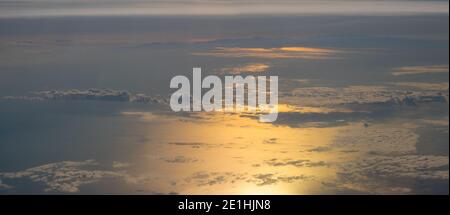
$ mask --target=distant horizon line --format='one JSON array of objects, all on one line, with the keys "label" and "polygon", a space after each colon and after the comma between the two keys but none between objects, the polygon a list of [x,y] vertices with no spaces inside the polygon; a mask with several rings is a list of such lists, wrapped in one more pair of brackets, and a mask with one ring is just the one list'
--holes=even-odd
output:
[{"label": "distant horizon line", "polygon": [[287,2],[277,3],[264,1],[263,3],[249,2],[240,3],[234,2],[225,3],[221,1],[217,2],[206,3],[203,1],[199,2],[170,2],[166,3],[158,2],[145,2],[139,3],[133,2],[129,3],[109,2],[63,2],[41,1],[23,2],[19,3],[8,1],[0,1],[0,18],[14,18],[53,17],[67,17],[90,16],[96,17],[107,16],[225,16],[280,15],[302,16],[323,15],[336,15],[345,16],[354,15],[377,16],[393,16],[439,14],[449,14],[449,1],[376,1],[372,0],[366,1],[352,1],[348,0],[340,1],[327,1],[315,1]]}]

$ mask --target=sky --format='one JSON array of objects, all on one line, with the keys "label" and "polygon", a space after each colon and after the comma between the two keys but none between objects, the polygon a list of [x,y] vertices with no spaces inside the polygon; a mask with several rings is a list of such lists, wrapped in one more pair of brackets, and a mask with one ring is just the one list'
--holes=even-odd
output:
[{"label": "sky", "polygon": [[360,1],[350,0],[321,0],[317,1],[307,0],[284,0],[280,1],[270,0],[257,1],[253,0],[236,1],[234,0],[171,0],[167,1],[155,0],[133,0],[129,1],[109,0],[95,0],[91,1],[79,0],[20,0],[16,1],[0,0],[1,8],[1,17],[31,17],[54,16],[105,16],[162,15],[248,15],[263,14],[267,15],[284,14],[297,15],[314,14],[367,15],[385,15],[426,14],[435,13],[448,14],[448,1],[420,1],[398,0],[364,0]]},{"label": "sky", "polygon": [[[12,1],[0,0],[0,194],[448,194],[448,146],[449,44],[448,1],[254,1],[120,1],[44,0]],[[274,123],[260,123],[256,114],[247,112],[229,113],[216,112],[178,113],[171,111],[168,102],[173,91],[169,86],[171,78],[177,75],[192,77],[192,67],[202,67],[203,75],[279,75],[279,116]]]}]

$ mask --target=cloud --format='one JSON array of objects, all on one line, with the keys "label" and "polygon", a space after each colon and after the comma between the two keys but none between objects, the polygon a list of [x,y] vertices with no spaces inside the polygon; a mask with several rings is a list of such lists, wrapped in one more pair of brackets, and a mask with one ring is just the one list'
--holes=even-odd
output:
[{"label": "cloud", "polygon": [[307,180],[311,178],[312,177],[304,175],[284,176],[278,176],[275,174],[269,173],[265,173],[263,174],[257,174],[253,175],[253,179],[250,179],[249,182],[253,182],[254,183],[258,186],[263,186],[276,184],[281,182],[282,183],[292,183],[298,181]]},{"label": "cloud", "polygon": [[211,172],[199,171],[201,172],[196,172],[183,180],[187,183],[194,183],[198,186],[210,186],[218,184],[231,183],[235,183],[236,181],[245,180],[246,178],[245,173],[222,172]]},{"label": "cloud", "polygon": [[299,47],[288,47],[266,48],[258,48],[228,47],[217,47],[215,50],[207,52],[198,52],[192,53],[193,55],[202,56],[227,57],[232,58],[252,58],[275,59],[321,59],[336,58],[336,54],[340,53],[341,51],[335,49],[323,48]]},{"label": "cloud", "polygon": [[396,155],[398,156],[371,155],[338,165],[337,178],[331,181],[323,181],[322,184],[326,189],[331,189],[338,194],[342,193],[347,194],[399,194],[430,193],[430,189],[432,189],[431,193],[448,193],[448,156],[422,155]]},{"label": "cloud", "polygon": [[448,91],[449,89],[449,83],[447,82],[434,83],[418,82],[396,82],[398,83],[393,83],[394,85],[399,86],[405,88],[421,89],[421,90]]},{"label": "cloud", "polygon": [[408,178],[426,180],[448,180],[448,170],[449,160],[448,156],[418,155],[405,155],[403,156],[374,156],[368,157],[356,162],[350,162],[344,165],[341,173],[347,177],[356,179],[375,178]]},{"label": "cloud", "polygon": [[199,142],[170,142],[167,144],[178,146],[188,146],[194,148],[208,147],[221,146],[219,145],[211,144],[207,143]]},{"label": "cloud", "polygon": [[271,139],[267,139],[262,142],[265,144],[276,144],[278,140],[277,138],[269,138]]},{"label": "cloud", "polygon": [[219,68],[219,73],[222,74],[231,74],[236,75],[244,73],[261,73],[266,71],[271,67],[267,64],[261,63],[249,63],[251,64],[246,64],[242,66],[232,67],[228,67],[220,69]]},{"label": "cloud", "polygon": [[422,122],[429,125],[436,126],[441,126],[448,127],[449,125],[449,117],[448,116],[441,119],[424,119],[420,121]]},{"label": "cloud", "polygon": [[389,155],[400,155],[416,153],[416,145],[420,136],[413,132],[414,127],[409,125],[391,125],[383,124],[381,125],[373,125],[368,127],[358,126],[355,125],[344,128],[336,135],[333,145],[341,150],[352,151],[356,150],[363,153]]},{"label": "cloud", "polygon": [[78,100],[82,101],[86,100],[101,101],[132,102],[137,103],[168,103],[165,99],[158,98],[146,95],[141,93],[137,94],[134,94],[127,91],[110,89],[93,89],[84,90],[78,89],[56,90],[42,91],[31,92],[32,96],[10,96],[2,97],[2,99],[32,100]]},{"label": "cloud", "polygon": [[317,147],[307,150],[309,152],[327,152],[333,149],[329,148],[331,147]]},{"label": "cloud", "polygon": [[347,125],[352,122],[359,121],[365,119],[374,115],[375,114],[367,111],[341,112],[340,113],[337,109],[336,112],[312,113],[290,112],[279,112],[277,120],[272,124],[279,125],[285,125],[296,128],[304,128],[315,127],[319,128],[328,127],[334,127]]},{"label": "cloud", "polygon": [[173,158],[160,158],[164,161],[170,163],[194,163],[200,161],[196,158],[191,158],[183,156],[177,156]]},{"label": "cloud", "polygon": [[288,159],[281,160],[274,158],[269,160],[264,161],[264,163],[270,166],[285,166],[304,167],[320,167],[329,166],[329,164],[323,161],[320,161],[314,162],[307,159],[296,159],[298,160]]},{"label": "cloud", "polygon": [[277,183],[277,181],[274,177],[274,174],[257,174],[253,176],[257,181],[256,182],[257,185],[260,186],[271,185]]},{"label": "cloud", "polygon": [[130,163],[115,161],[113,161],[112,167],[116,169],[121,169],[129,167],[131,165]]},{"label": "cloud", "polygon": [[432,65],[430,66],[410,66],[394,68],[391,74],[395,76],[408,75],[424,74],[441,73],[449,73],[449,69],[448,65]]},{"label": "cloud", "polygon": [[49,192],[64,192],[73,193],[78,192],[81,186],[98,182],[101,180],[110,178],[115,179],[121,179],[129,183],[136,183],[143,179],[129,175],[126,171],[119,171],[95,169],[99,164],[94,160],[86,160],[84,161],[65,161],[46,164],[20,171],[14,172],[0,172],[0,179],[14,180],[15,179],[28,179],[34,182],[41,183],[45,185],[44,191]]},{"label": "cloud", "polygon": [[282,93],[282,100],[287,103],[300,106],[310,106],[314,107],[321,106],[326,106],[347,105],[351,104],[355,105],[362,104],[373,104],[396,105],[416,106],[417,104],[435,102],[442,103],[448,103],[448,97],[449,93],[448,89],[430,90],[424,90],[418,89],[414,90],[388,86],[362,85],[355,85],[351,86],[334,88],[328,87],[311,87],[297,88],[290,91]]},{"label": "cloud", "polygon": [[14,187],[3,183],[1,179],[0,182],[0,190],[5,189],[11,189]]},{"label": "cloud", "polygon": [[397,195],[402,194],[411,194],[414,190],[411,188],[400,185],[388,186],[383,186],[376,183],[371,182],[367,182],[364,184],[349,183],[343,181],[339,182],[322,182],[323,187],[328,189],[331,188],[335,194],[354,195],[382,194],[393,194]]}]

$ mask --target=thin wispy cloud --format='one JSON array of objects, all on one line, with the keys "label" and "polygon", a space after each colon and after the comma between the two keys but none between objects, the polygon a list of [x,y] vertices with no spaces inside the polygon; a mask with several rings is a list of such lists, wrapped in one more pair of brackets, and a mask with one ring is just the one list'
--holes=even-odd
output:
[{"label": "thin wispy cloud", "polygon": [[449,73],[449,69],[448,65],[433,65],[429,66],[407,66],[403,67],[395,68],[391,74],[395,76],[410,75],[423,74],[442,73]]},{"label": "thin wispy cloud", "polygon": [[241,66],[231,67],[227,67],[220,69],[219,68],[219,73],[222,74],[233,74],[252,73],[259,73],[266,72],[270,67],[270,65],[262,63],[249,63],[251,64],[246,64]]},{"label": "thin wispy cloud", "polygon": [[405,88],[410,88],[426,90],[435,90],[440,91],[438,90],[444,91],[449,89],[449,83],[447,82],[434,83],[420,82],[396,82],[398,83],[393,83],[394,85],[399,86]]},{"label": "thin wispy cloud", "polygon": [[272,48],[250,47],[218,47],[214,50],[205,52],[196,52],[192,53],[193,55],[200,56],[229,57],[227,58],[252,58],[275,59],[321,59],[336,58],[338,53],[343,52],[335,49],[324,48],[302,47],[278,47]]}]

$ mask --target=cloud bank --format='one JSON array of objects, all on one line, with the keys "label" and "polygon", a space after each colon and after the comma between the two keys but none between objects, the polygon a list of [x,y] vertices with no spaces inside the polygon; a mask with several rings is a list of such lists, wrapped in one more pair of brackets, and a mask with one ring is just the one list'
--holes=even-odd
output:
[{"label": "cloud bank", "polygon": [[[45,187],[45,192],[66,192],[71,193],[78,192],[81,186],[98,182],[104,179],[121,179],[131,183],[136,183],[139,179],[130,175],[125,171],[115,170],[103,170],[98,168],[99,164],[94,160],[87,160],[83,161],[65,161],[46,164],[20,171],[14,172],[0,172],[0,179],[5,179],[9,180],[18,179],[27,179],[33,182],[42,183]],[[13,188],[13,186],[0,183],[0,186],[4,188]],[[117,163],[113,166],[117,168]],[[125,166],[121,165],[121,169]]]},{"label": "cloud bank", "polygon": [[134,94],[127,91],[110,89],[89,89],[85,90],[79,89],[69,89],[65,90],[56,90],[42,91],[32,92],[30,96],[5,96],[0,99],[5,99],[32,100],[73,100],[84,101],[88,100],[97,101],[108,101],[123,102],[146,103],[154,104],[163,103],[168,103],[165,99],[154,97],[140,93],[138,94]]}]

